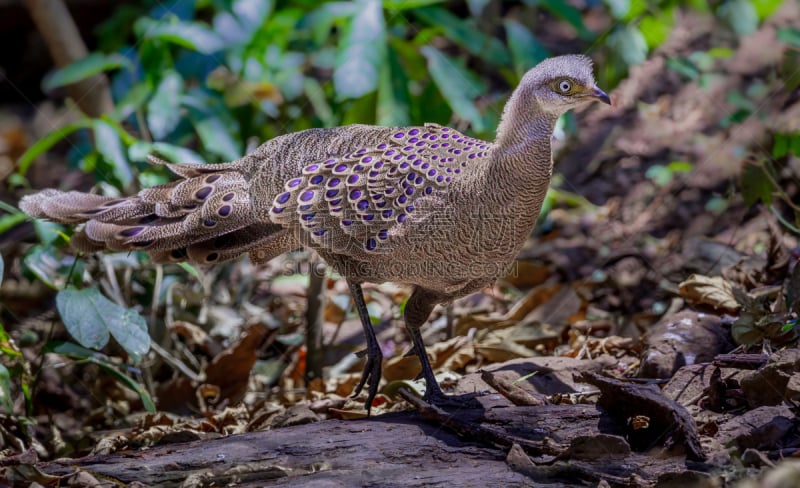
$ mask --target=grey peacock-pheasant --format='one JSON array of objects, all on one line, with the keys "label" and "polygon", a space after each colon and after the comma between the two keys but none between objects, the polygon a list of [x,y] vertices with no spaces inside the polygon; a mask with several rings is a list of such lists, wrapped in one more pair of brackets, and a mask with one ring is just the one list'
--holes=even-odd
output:
[{"label": "grey peacock-pheasant", "polygon": [[247,253],[254,263],[263,263],[283,253],[306,246],[315,250],[347,280],[367,338],[366,365],[355,395],[368,385],[367,411],[375,397],[381,375],[382,355],[370,322],[360,286],[365,282],[396,282],[414,286],[405,309],[405,323],[422,366],[427,401],[442,402],[448,399],[437,384],[419,331],[436,304],[445,303],[485,287],[506,272],[536,222],[552,171],[550,140],[557,118],[569,109],[593,99],[610,104],[610,98],[595,85],[590,58],[576,54],[546,59],[527,73],[506,104],[494,143],[475,139],[436,124],[398,128],[357,125],[328,129],[311,129],[274,138],[239,160],[224,164],[192,165],[167,164],[151,157],[152,162],[165,165],[182,179],[122,199],[49,189],[23,198],[19,205],[27,214],[67,224],[83,224],[71,241],[78,250],[145,250],[157,261],[191,261],[205,264],[221,262]]}]

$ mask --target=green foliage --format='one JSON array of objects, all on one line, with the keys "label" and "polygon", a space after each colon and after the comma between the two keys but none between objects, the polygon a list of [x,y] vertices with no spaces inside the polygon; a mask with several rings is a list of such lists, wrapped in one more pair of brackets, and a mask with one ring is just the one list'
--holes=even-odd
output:
[{"label": "green foliage", "polygon": [[672,182],[676,174],[685,174],[691,172],[693,168],[691,163],[683,161],[674,161],[666,165],[652,165],[646,172],[645,176],[657,185],[662,187],[667,185]]},{"label": "green foliage", "polygon": [[66,289],[59,292],[56,297],[56,304],[63,322],[70,334],[85,348],[102,349],[108,342],[110,333],[137,363],[150,348],[150,339],[145,320],[134,310],[117,305],[106,298],[95,287],[81,290]]}]

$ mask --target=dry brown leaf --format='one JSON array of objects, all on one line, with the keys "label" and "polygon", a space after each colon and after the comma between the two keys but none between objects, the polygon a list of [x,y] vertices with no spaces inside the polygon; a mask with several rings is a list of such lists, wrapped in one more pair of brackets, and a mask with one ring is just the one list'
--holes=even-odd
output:
[{"label": "dry brown leaf", "polygon": [[716,309],[731,313],[737,312],[741,307],[739,303],[735,300],[731,284],[722,277],[710,277],[697,274],[693,274],[679,285],[680,294],[689,302],[695,305],[700,304],[712,306]]}]

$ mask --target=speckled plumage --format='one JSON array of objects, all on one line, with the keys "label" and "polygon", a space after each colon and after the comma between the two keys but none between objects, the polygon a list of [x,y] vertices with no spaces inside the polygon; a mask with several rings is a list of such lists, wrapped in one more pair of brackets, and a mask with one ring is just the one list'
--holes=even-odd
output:
[{"label": "speckled plumage", "polygon": [[545,60],[525,75],[506,105],[495,143],[474,139],[452,129],[433,124],[416,127],[393,128],[359,125],[327,129],[311,129],[274,138],[239,160],[226,164],[194,165],[168,164],[153,158],[152,162],[165,165],[182,179],[119,200],[85,193],[47,190],[23,198],[19,206],[30,215],[69,224],[84,223],[72,241],[81,250],[147,250],[156,260],[216,263],[247,253],[254,262],[262,263],[282,253],[305,246],[314,249],[349,280],[368,339],[368,363],[358,391],[368,382],[371,400],[377,390],[381,358],[361,297],[360,283],[392,281],[415,286],[406,308],[406,323],[422,363],[429,399],[442,399],[431,370],[418,331],[435,305],[480,289],[505,273],[536,222],[552,170],[550,139],[557,116],[585,100],[609,100],[595,85],[589,59],[582,56],[564,56]]}]

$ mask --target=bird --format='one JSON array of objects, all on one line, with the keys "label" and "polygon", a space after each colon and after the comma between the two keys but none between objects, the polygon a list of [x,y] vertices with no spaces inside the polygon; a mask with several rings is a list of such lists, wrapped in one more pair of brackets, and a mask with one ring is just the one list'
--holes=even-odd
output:
[{"label": "bird", "polygon": [[371,325],[361,284],[393,282],[412,287],[403,314],[411,345],[410,353],[418,356],[425,385],[424,401],[445,405],[451,400],[438,384],[425,349],[420,330],[437,304],[445,304],[484,288],[504,276],[536,223],[553,171],[551,140],[557,118],[569,110],[593,100],[611,105],[610,97],[596,85],[591,58],[574,54],[547,58],[525,73],[505,105],[493,142],[473,138],[452,128],[432,123],[409,127],[388,127],[357,124],[331,128],[314,128],[274,137],[237,161],[215,164],[174,164],[150,155],[151,164],[165,165],[178,179],[122,198],[51,189],[24,196],[18,205],[28,215],[65,224],[79,224],[70,242],[79,252],[144,250],[157,262],[219,263],[247,254],[254,264],[262,264],[286,252],[304,248],[313,249],[346,280],[366,338],[364,371],[353,393],[354,398],[367,386],[365,408],[369,414],[381,378],[383,354]]}]

